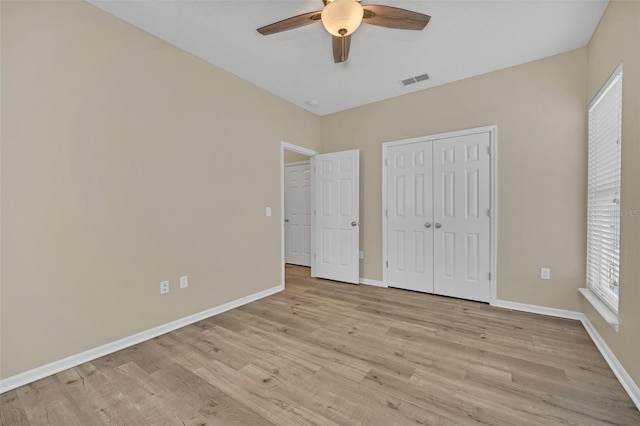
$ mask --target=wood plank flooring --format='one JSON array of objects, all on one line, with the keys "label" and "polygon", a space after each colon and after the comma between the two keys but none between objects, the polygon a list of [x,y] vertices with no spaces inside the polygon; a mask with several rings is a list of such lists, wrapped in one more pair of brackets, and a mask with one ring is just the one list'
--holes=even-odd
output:
[{"label": "wood plank flooring", "polygon": [[579,322],[504,310],[477,303],[399,290],[345,284],[308,278],[309,268],[287,266],[287,283],[285,291],[0,395],[1,425],[383,425],[454,425],[458,424],[523,425],[640,425],[640,414],[622,388]]}]

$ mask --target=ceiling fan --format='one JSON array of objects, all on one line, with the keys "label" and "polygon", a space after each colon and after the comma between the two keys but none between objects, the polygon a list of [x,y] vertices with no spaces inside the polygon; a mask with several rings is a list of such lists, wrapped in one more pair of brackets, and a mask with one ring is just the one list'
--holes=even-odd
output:
[{"label": "ceiling fan", "polygon": [[396,29],[417,30],[423,30],[430,20],[430,16],[408,10],[382,5],[361,5],[359,0],[322,0],[325,6],[321,11],[310,12],[285,19],[257,29],[259,33],[266,36],[272,34],[293,29],[320,21],[328,32],[332,35],[333,54],[335,63],[345,62],[348,57],[352,33],[364,22],[373,25]]}]

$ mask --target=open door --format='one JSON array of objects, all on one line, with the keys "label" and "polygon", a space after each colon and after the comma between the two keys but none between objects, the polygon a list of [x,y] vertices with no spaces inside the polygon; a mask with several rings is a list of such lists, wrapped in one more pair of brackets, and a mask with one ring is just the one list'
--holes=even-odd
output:
[{"label": "open door", "polygon": [[315,217],[315,273],[317,277],[357,284],[359,280],[359,149],[333,153],[315,155]]}]

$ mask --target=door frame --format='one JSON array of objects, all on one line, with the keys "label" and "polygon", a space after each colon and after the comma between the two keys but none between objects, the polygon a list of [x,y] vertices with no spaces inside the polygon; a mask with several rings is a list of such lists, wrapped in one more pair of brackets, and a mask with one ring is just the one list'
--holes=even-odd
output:
[{"label": "door frame", "polygon": [[388,273],[386,265],[388,261],[387,226],[386,208],[387,204],[387,169],[385,164],[387,159],[387,151],[389,147],[448,138],[471,135],[481,133],[489,133],[490,137],[490,203],[491,207],[490,228],[490,271],[491,275],[490,284],[490,304],[493,305],[497,299],[497,218],[498,214],[497,207],[497,157],[498,153],[497,146],[497,125],[485,126],[435,134],[406,139],[387,142],[382,144],[382,225],[383,283],[385,287],[388,287]]},{"label": "door frame", "polygon": [[[285,173],[284,152],[286,150],[309,156],[310,165],[310,169],[313,170],[315,166],[315,156],[318,152],[304,147],[281,141],[280,146],[280,235],[281,259],[280,263],[281,271],[281,284],[284,288],[285,282],[285,231],[284,226],[285,204],[284,171]],[[311,223],[310,249],[311,253],[311,276],[315,278],[315,225],[313,219]],[[310,196],[311,210],[313,213],[315,204],[314,195],[314,173],[310,173]]]}]

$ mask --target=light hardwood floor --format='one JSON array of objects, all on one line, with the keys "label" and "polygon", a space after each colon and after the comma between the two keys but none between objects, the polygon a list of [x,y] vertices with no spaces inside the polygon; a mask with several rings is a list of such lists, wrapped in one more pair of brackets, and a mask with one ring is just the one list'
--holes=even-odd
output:
[{"label": "light hardwood floor", "polygon": [[2,425],[351,425],[451,425],[455,424],[534,425],[574,424],[579,425],[640,425],[640,415],[579,322],[499,309],[484,304],[403,291],[311,279],[307,268],[287,266],[287,283],[285,291],[3,394],[0,408]]}]

